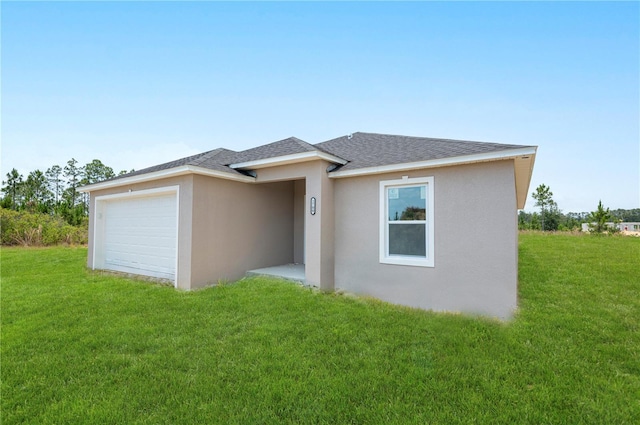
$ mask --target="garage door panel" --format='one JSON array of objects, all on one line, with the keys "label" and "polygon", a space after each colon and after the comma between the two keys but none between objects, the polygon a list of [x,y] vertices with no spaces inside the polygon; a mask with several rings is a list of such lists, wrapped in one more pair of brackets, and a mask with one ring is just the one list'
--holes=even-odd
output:
[{"label": "garage door panel", "polygon": [[155,248],[152,255],[149,254],[149,248],[145,246],[117,245],[112,245],[106,249],[105,253],[108,261],[109,258],[117,258],[122,257],[123,259],[130,258],[133,260],[141,257],[148,258],[147,261],[159,264],[165,264],[167,261],[172,262],[175,258],[175,251],[167,248],[161,249]]},{"label": "garage door panel", "polygon": [[176,247],[177,235],[177,194],[164,194],[157,196],[140,198],[106,201],[103,207],[104,227],[104,264],[107,269],[175,280],[177,251]]},{"label": "garage door panel", "polygon": [[175,242],[175,235],[165,234],[167,235],[156,235],[154,230],[150,230],[151,235],[145,236],[141,236],[142,233],[145,233],[145,229],[123,229],[127,234],[117,235],[113,235],[114,237],[110,238],[111,240],[107,242],[107,249],[110,243],[111,244],[118,247],[128,245],[133,247],[138,245],[144,247],[155,246],[159,249],[167,248],[171,243]]}]

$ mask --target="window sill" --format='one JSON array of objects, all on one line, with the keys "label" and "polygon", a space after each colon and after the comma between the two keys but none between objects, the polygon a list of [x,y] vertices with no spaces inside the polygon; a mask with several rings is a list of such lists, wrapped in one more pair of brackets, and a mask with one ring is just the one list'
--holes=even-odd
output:
[{"label": "window sill", "polygon": [[380,258],[380,263],[383,264],[401,265],[406,266],[427,267],[432,268],[434,267],[434,263],[433,259],[425,258],[416,258],[400,256],[394,257],[384,257]]}]

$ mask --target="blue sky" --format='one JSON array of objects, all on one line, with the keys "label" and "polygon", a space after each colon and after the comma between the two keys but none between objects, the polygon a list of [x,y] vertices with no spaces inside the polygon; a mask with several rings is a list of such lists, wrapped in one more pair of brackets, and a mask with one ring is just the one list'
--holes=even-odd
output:
[{"label": "blue sky", "polygon": [[[599,199],[609,208],[640,208],[640,11],[638,2],[597,2],[347,3],[91,2],[33,3],[1,2],[1,95],[2,177],[14,167],[24,174],[75,158],[83,164],[96,158],[117,170],[138,169],[219,147],[240,150],[293,136],[315,143],[358,131],[508,143],[539,146],[531,189],[542,183],[549,184],[562,211],[594,211]],[[525,210],[535,210],[530,196]]]}]

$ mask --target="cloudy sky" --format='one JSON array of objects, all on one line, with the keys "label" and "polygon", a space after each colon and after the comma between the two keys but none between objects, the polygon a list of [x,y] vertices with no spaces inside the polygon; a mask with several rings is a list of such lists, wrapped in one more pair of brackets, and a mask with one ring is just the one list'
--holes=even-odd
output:
[{"label": "cloudy sky", "polygon": [[[542,182],[550,186],[562,211],[594,211],[599,199],[609,208],[640,208],[640,31],[638,2],[356,3],[81,2],[43,3],[1,2],[1,176],[16,167],[23,175],[74,159],[83,164],[97,158],[117,171],[137,169],[220,147],[241,150],[292,136],[314,143],[358,131],[497,142],[539,146],[530,192]],[[535,210],[530,196],[526,210]]]}]

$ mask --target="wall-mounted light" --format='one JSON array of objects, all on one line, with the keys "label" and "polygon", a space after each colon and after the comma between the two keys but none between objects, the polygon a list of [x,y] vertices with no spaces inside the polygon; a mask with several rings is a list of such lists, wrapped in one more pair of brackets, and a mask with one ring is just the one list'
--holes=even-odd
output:
[{"label": "wall-mounted light", "polygon": [[316,213],[316,199],[315,197],[311,197],[310,202],[310,211],[311,215],[315,215]]}]

